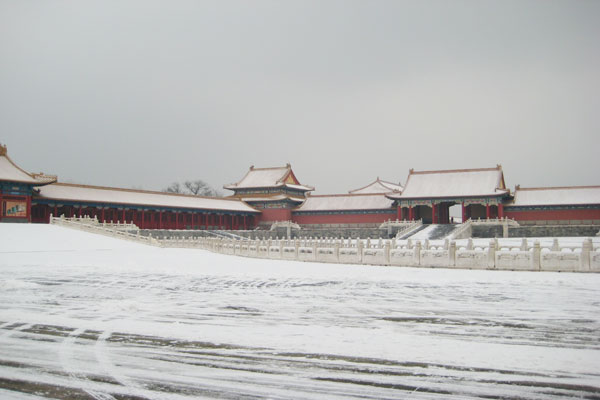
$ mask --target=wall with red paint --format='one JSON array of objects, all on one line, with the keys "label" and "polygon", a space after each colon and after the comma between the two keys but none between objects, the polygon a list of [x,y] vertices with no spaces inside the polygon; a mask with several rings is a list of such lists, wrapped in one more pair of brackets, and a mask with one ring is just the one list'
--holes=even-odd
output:
[{"label": "wall with red paint", "polygon": [[600,209],[571,209],[567,210],[563,209],[547,210],[511,211],[510,207],[505,207],[505,216],[519,221],[544,220],[550,221],[551,220],[600,220]]},{"label": "wall with red paint", "polygon": [[388,220],[395,220],[397,217],[397,211],[391,209],[389,213],[371,214],[343,214],[321,215],[316,215],[292,214],[292,220],[300,225],[305,224],[346,224],[369,223],[382,223]]},{"label": "wall with red paint", "polygon": [[291,209],[261,209],[261,214],[258,218],[258,223],[265,222],[286,221],[291,220],[292,216],[291,215]]}]

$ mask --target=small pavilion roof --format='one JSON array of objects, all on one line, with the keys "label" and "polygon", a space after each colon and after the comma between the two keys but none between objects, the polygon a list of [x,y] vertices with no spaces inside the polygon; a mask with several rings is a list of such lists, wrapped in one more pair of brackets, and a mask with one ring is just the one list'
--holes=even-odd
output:
[{"label": "small pavilion roof", "polygon": [[381,180],[377,176],[377,179],[368,185],[361,188],[355,189],[348,192],[351,194],[367,194],[380,193],[401,192],[404,188],[399,184],[397,184]]},{"label": "small pavilion roof", "polygon": [[314,195],[308,196],[305,202],[294,210],[299,212],[318,211],[340,211],[363,210],[378,210],[392,208],[393,200],[388,198],[383,194],[336,194],[332,195]]},{"label": "small pavilion roof", "polygon": [[7,147],[4,145],[0,145],[0,181],[5,181],[29,184],[35,186],[47,185],[56,181],[57,176],[45,175],[41,173],[37,174],[32,174],[27,172],[16,165],[10,158],[7,153]]},{"label": "small pavilion roof", "polygon": [[498,165],[494,168],[488,168],[430,171],[418,171],[410,170],[404,189],[401,194],[393,194],[388,196],[395,199],[416,199],[439,198],[454,198],[477,197],[500,196],[511,193],[505,186],[503,174],[501,165]]},{"label": "small pavilion roof", "polygon": [[95,203],[112,204],[147,207],[159,207],[193,209],[228,211],[247,212],[256,213],[260,211],[237,199],[207,197],[150,191],[84,185],[61,183],[56,183],[40,188],[37,198],[60,201],[69,201],[85,203]]},{"label": "small pavilion roof", "polygon": [[551,187],[523,188],[517,186],[514,193],[514,201],[507,206],[540,206],[563,205],[575,205],[600,204],[600,186],[584,186],[562,187]]},{"label": "small pavilion roof", "polygon": [[235,190],[238,189],[265,188],[284,187],[304,191],[311,191],[315,189],[309,186],[301,185],[295,176],[291,168],[289,162],[285,167],[257,168],[251,166],[249,170],[243,178],[239,182],[224,186],[225,189]]}]

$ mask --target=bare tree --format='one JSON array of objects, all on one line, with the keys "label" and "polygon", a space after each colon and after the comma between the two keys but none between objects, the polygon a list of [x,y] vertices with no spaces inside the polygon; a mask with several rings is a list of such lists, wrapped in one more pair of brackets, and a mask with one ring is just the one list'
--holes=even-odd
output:
[{"label": "bare tree", "polygon": [[164,192],[175,193],[183,193],[181,186],[179,182],[174,182],[165,189],[163,190]]},{"label": "bare tree", "polygon": [[221,193],[213,188],[208,184],[202,180],[198,179],[193,181],[187,181],[183,182],[183,185],[178,182],[173,183],[162,191],[171,193],[190,194],[198,196],[223,197]]},{"label": "bare tree", "polygon": [[212,196],[216,197],[220,196],[220,193],[205,182],[201,180],[197,180],[193,181],[184,181],[184,185],[188,192],[194,195],[201,196]]}]

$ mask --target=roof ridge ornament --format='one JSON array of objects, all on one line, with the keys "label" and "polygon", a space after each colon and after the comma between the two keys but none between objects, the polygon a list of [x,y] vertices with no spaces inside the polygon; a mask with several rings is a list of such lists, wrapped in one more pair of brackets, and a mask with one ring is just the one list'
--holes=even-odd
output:
[{"label": "roof ridge ornament", "polygon": [[7,146],[5,145],[0,145],[0,156],[6,156],[7,154]]}]

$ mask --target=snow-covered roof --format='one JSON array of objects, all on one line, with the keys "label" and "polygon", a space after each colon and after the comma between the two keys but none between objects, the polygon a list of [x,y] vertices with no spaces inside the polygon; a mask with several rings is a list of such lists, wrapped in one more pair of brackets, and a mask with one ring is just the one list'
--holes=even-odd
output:
[{"label": "snow-covered roof", "polygon": [[290,164],[283,167],[257,168],[251,166],[249,170],[243,178],[239,182],[224,186],[225,189],[235,190],[235,189],[258,188],[262,188],[281,187],[286,186],[293,189],[308,191],[314,190],[314,188],[309,186],[301,185],[296,178],[291,168]]},{"label": "snow-covered roof", "polygon": [[290,196],[286,194],[264,195],[265,196],[256,195],[250,194],[252,195],[236,197],[241,200],[247,202],[267,202],[285,200],[287,199],[292,201],[299,202],[303,202],[305,198],[293,197],[295,196]]},{"label": "snow-covered roof", "polygon": [[564,187],[520,188],[518,185],[514,194],[514,199],[510,206],[530,206],[553,205],[571,205],[594,204],[600,204],[600,186],[586,186]]},{"label": "snow-covered roof", "polygon": [[53,176],[41,174],[30,174],[16,165],[8,156],[6,146],[0,145],[0,181],[5,181],[23,183],[29,184],[37,186],[41,185],[45,185],[56,181],[56,176]]},{"label": "snow-covered roof", "polygon": [[392,207],[393,201],[382,194],[337,194],[335,195],[316,195],[308,196],[305,202],[293,211],[300,211],[298,212],[313,211],[327,211],[350,210],[374,210],[387,209]]},{"label": "snow-covered roof", "polygon": [[377,176],[377,179],[373,182],[368,185],[361,188],[349,191],[350,194],[365,194],[380,193],[401,192],[404,188],[399,184],[397,184],[381,180]]},{"label": "snow-covered roof", "polygon": [[467,169],[455,170],[429,171],[418,171],[410,170],[405,186],[401,194],[387,195],[391,198],[399,199],[422,198],[456,198],[490,196],[498,196],[510,193],[505,187],[502,169],[500,165],[493,168]]},{"label": "snow-covered roof", "polygon": [[178,208],[247,212],[259,212],[242,201],[235,199],[217,198],[138,190],[60,183],[56,183],[41,188],[38,197],[45,199],[80,202],[101,203],[146,206]]}]

